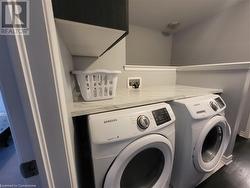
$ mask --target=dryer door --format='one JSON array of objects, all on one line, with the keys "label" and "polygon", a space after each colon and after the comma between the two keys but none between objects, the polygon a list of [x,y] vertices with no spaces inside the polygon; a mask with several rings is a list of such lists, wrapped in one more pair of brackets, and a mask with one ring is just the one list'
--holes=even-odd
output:
[{"label": "dryer door", "polygon": [[212,117],[204,127],[201,132],[195,146],[193,156],[194,164],[196,168],[197,169],[202,172],[208,172],[212,171],[216,168],[220,161],[228,145],[231,135],[231,129],[224,116],[218,116],[220,115]]},{"label": "dryer door", "polygon": [[154,188],[165,187],[167,184],[171,173],[173,160],[173,150],[172,146],[170,142],[166,137],[156,134],[152,134],[143,137],[135,141],[130,144],[124,149],[121,152],[114,161],[106,175],[104,184],[104,188],[136,188],[140,187],[147,188]]}]

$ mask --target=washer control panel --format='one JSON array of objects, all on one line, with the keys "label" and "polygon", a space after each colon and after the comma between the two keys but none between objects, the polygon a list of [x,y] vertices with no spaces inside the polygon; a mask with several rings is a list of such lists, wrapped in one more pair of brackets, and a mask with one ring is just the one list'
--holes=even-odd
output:
[{"label": "washer control panel", "polygon": [[175,120],[175,116],[169,104],[165,103],[157,103],[159,104],[154,104],[137,107],[124,109],[108,112],[90,115],[88,117],[88,125],[90,134],[91,142],[97,144],[101,144],[120,141],[121,140],[125,140],[131,138],[139,137],[143,135],[148,134],[152,132],[156,132],[161,129],[165,128],[171,130],[173,128]]},{"label": "washer control panel", "polygon": [[158,126],[167,122],[171,121],[171,118],[169,114],[167,109],[166,108],[163,108],[153,111],[152,112],[153,115],[156,123],[157,125]]},{"label": "washer control panel", "polygon": [[140,115],[137,119],[137,124],[140,128],[145,130],[146,129],[149,127],[150,123],[150,121],[148,117],[144,115]]}]

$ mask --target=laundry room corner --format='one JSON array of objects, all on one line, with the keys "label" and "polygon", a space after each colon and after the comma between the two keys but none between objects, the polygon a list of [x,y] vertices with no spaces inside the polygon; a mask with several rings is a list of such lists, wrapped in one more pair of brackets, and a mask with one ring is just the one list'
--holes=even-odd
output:
[{"label": "laundry room corner", "polygon": [[250,21],[250,0],[174,0],[111,0],[107,1],[93,0],[36,0],[0,0],[1,21],[0,26],[0,187],[75,188],[197,188],[225,187],[229,188],[250,187],[250,161],[249,157],[250,135]]}]

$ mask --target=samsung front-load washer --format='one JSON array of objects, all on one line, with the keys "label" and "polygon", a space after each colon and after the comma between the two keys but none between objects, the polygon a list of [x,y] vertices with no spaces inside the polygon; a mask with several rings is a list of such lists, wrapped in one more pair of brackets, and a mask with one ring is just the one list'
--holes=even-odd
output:
[{"label": "samsung front-load washer", "polygon": [[224,111],[226,107],[225,103],[219,95],[209,95],[177,100],[171,103],[171,106],[176,116],[176,131],[175,154],[171,184],[175,188],[189,188],[194,187],[201,182],[202,179],[209,173],[214,173],[220,163],[229,142],[231,134],[231,130],[224,115]]},{"label": "samsung front-load washer", "polygon": [[174,121],[175,123],[175,116],[170,106],[164,103],[150,105],[144,106],[120,110],[97,114],[91,115],[88,118],[93,166],[95,185],[96,188],[153,188],[165,188],[169,187],[171,173],[174,154],[175,130]]}]

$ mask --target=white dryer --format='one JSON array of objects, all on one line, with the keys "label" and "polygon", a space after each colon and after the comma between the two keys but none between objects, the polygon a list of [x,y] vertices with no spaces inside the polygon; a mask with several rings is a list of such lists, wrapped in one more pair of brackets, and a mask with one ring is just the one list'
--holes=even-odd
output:
[{"label": "white dryer", "polygon": [[190,188],[194,187],[201,182],[202,179],[209,173],[214,173],[219,164],[228,145],[231,135],[231,130],[224,115],[226,104],[219,95],[207,95],[203,96],[190,98],[180,100],[176,100],[170,104],[176,116],[176,131],[175,154],[171,183],[173,188]]},{"label": "white dryer", "polygon": [[174,154],[175,130],[174,121],[175,123],[175,116],[170,106],[165,103],[156,104],[150,105],[115,111],[91,115],[88,117],[93,167],[95,183],[95,188],[137,188],[141,187],[146,188],[168,188],[171,174]]}]

